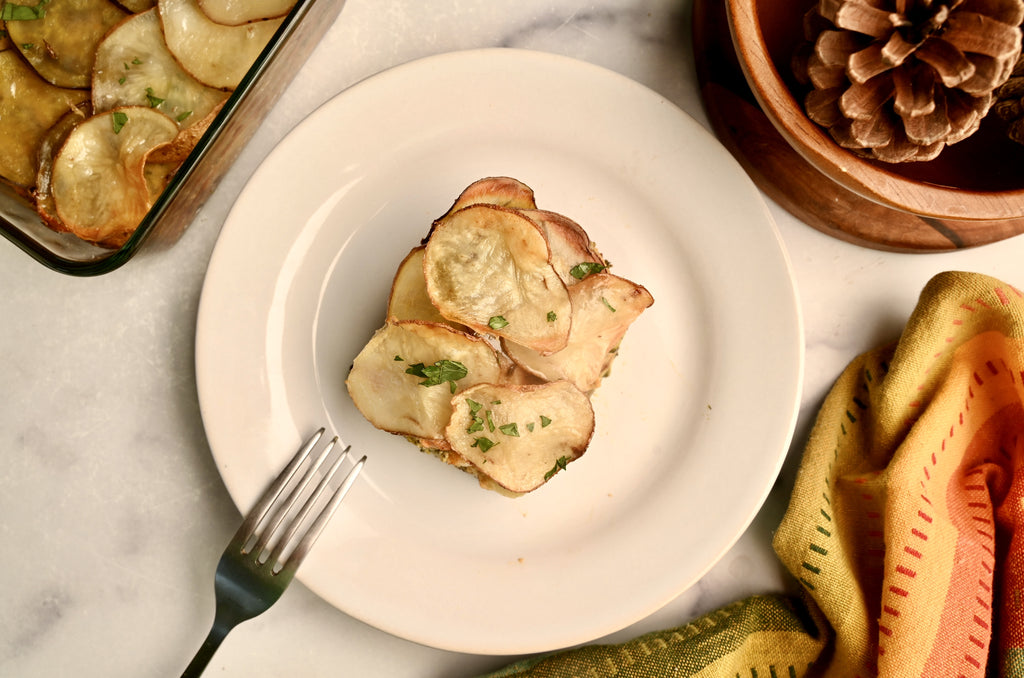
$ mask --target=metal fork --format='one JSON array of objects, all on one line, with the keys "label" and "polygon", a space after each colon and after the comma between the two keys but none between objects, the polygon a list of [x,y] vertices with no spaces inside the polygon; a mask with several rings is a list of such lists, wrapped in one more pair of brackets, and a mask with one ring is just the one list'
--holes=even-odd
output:
[{"label": "metal fork", "polygon": [[[216,612],[211,630],[193,659],[183,673],[181,678],[194,678],[202,673],[225,637],[235,626],[264,612],[276,602],[293,579],[297,569],[356,479],[366,461],[365,455],[357,461],[311,524],[300,533],[303,523],[328,489],[349,451],[348,447],[342,450],[311,492],[309,490],[339,439],[336,435],[312,461],[298,483],[286,494],[286,489],[325,432],[321,427],[300,449],[248,514],[221,557],[215,575]],[[304,496],[305,500],[296,513],[295,508]]]}]

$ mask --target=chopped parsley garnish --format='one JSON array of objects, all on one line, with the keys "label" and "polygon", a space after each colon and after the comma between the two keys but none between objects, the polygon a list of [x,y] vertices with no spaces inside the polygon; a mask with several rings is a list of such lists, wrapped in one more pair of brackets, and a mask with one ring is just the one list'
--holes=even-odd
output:
[{"label": "chopped parsley garnish", "polygon": [[602,303],[612,312],[616,312],[616,309],[610,304],[606,298],[602,296],[601,299]]},{"label": "chopped parsley garnish", "polygon": [[404,359],[399,355],[395,355],[394,357],[394,361],[404,361]]},{"label": "chopped parsley garnish", "polygon": [[25,43],[21,44],[22,49],[27,50],[31,50],[35,48],[35,44],[33,43]]},{"label": "chopped parsley garnish", "polygon": [[126,81],[126,78],[127,77],[123,76],[119,78],[118,83],[119,84],[123,85]]},{"label": "chopped parsley garnish", "polygon": [[541,414],[540,418],[541,426],[542,428],[546,427],[551,424],[552,420],[549,418]]},{"label": "chopped parsley garnish", "polygon": [[565,470],[569,461],[568,457],[562,456],[556,461],[554,465],[544,476],[544,480],[547,481],[561,470]]},{"label": "chopped parsley garnish", "polygon": [[495,446],[500,443],[491,440],[485,437],[478,437],[474,439],[473,447],[478,447],[482,453],[486,453]]},{"label": "chopped parsley garnish", "polygon": [[482,431],[484,427],[484,419],[477,414],[482,407],[482,404],[466,397],[466,402],[469,407],[472,417],[472,421],[467,429],[467,433]]},{"label": "chopped parsley garnish", "polygon": [[189,110],[182,113],[177,116],[176,119],[177,122],[182,122],[193,114],[193,111]]},{"label": "chopped parsley garnish", "polygon": [[586,262],[586,261],[575,265],[570,270],[570,274],[576,279],[581,280],[594,273],[602,272],[606,267],[605,265],[597,262]]},{"label": "chopped parsley garnish", "polygon": [[154,108],[163,102],[165,99],[155,96],[153,89],[147,86],[146,91],[146,97],[149,103],[150,107]]},{"label": "chopped parsley garnish", "polygon": [[112,128],[114,133],[117,134],[121,131],[124,126],[128,121],[128,115],[122,111],[114,111],[112,114]]},{"label": "chopped parsley garnish", "polygon": [[134,57],[131,63],[134,65],[140,65],[143,63],[138,57]]},{"label": "chopped parsley garnish", "polygon": [[535,426],[536,425],[532,422],[526,424],[527,431],[532,433],[534,430]]},{"label": "chopped parsley garnish", "polygon": [[499,315],[491,317],[488,322],[488,326],[492,329],[497,330],[503,329],[509,325],[509,323],[504,317]]},{"label": "chopped parsley garnish", "polygon": [[513,437],[518,437],[519,435],[517,424],[514,421],[513,423],[502,425],[498,427],[498,430],[504,434]]},{"label": "chopped parsley garnish", "polygon": [[28,21],[42,19],[45,15],[47,6],[51,0],[41,0],[35,5],[21,5],[9,2],[5,2],[0,10],[0,20],[7,21]]},{"label": "chopped parsley garnish", "polygon": [[429,366],[422,363],[415,364],[406,369],[405,373],[421,378],[420,386],[433,386],[448,383],[453,394],[456,390],[456,381],[467,376],[468,370],[462,363],[446,359],[442,359]]},{"label": "chopped parsley garnish", "polygon": [[486,423],[490,432],[494,432],[496,428],[492,417],[492,413],[490,409],[485,412]]},{"label": "chopped parsley garnish", "polygon": [[546,317],[548,322],[555,322],[557,319],[557,314],[553,311],[548,311]]}]

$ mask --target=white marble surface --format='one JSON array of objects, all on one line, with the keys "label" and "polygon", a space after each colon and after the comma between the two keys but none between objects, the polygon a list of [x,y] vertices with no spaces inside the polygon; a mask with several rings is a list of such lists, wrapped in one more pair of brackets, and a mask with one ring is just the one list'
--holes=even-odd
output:
[{"label": "white marble surface", "polygon": [[[247,177],[286,132],[323,101],[362,78],[417,57],[464,48],[510,46],[554,52],[588,60],[639,80],[703,122],[693,67],[689,0],[452,0],[448,2],[349,0],[343,13],[180,242],[169,251],[144,258],[102,278],[76,279],[47,271],[9,244],[0,241],[0,376],[4,397],[0,412],[0,578],[0,675],[14,677],[177,676],[207,631],[213,612],[212,573],[221,551],[239,519],[211,459],[198,410],[193,366],[195,314],[206,265],[221,224]],[[622,640],[647,630],[675,625],[736,598],[786,586],[770,549],[770,535],[782,513],[794,465],[815,412],[831,382],[854,355],[896,338],[923,285],[934,273],[950,269],[977,270],[1024,287],[1024,241],[1020,238],[969,251],[938,255],[896,255],[861,248],[827,238],[770,205],[793,263],[806,329],[806,374],[801,413],[787,467],[767,504],[738,544],[693,588],[648,619],[605,640]],[[381,633],[331,608],[298,584],[271,611],[231,633],[207,673],[219,676],[469,676],[504,665],[511,658],[462,655],[430,649]]]}]

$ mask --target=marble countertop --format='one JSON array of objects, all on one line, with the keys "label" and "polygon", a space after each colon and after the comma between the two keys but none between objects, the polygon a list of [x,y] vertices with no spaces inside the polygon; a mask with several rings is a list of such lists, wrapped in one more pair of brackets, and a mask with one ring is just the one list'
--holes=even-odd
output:
[{"label": "marble countertop", "polygon": [[[5,392],[0,414],[0,553],[0,575],[6,583],[0,596],[0,675],[13,677],[178,676],[209,628],[213,611],[212,578],[217,559],[240,520],[212,461],[199,412],[194,369],[195,319],[204,273],[221,224],[250,174],[288,131],[328,98],[369,75],[422,56],[477,47],[506,46],[558,53],[593,62],[641,82],[705,124],[692,61],[690,0],[454,0],[447,2],[348,0],[345,9],[177,245],[98,278],[77,279],[48,271],[7,242],[0,242],[0,380]],[[794,469],[814,415],[832,381],[855,355],[896,338],[927,279],[945,269],[975,270],[1023,287],[1024,240],[1017,238],[969,251],[922,255],[893,254],[862,248],[824,236],[769,203],[792,262],[805,325],[806,359],[802,405],[787,463],[767,503],[739,541],[696,585],[650,617],[601,641],[622,641],[645,631],[672,626],[748,594],[785,589],[787,582],[770,549],[771,533],[783,513]],[[271,611],[232,632],[210,666],[209,676],[312,676],[467,677],[505,665],[512,658],[458,654],[425,647],[385,634],[335,610],[297,583]]]}]

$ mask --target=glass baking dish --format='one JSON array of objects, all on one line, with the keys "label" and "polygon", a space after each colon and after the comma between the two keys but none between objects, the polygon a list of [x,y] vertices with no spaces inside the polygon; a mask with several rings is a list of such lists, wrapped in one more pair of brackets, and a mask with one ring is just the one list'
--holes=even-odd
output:
[{"label": "glass baking dish", "polygon": [[117,250],[96,246],[67,233],[56,232],[45,225],[30,202],[6,184],[0,183],[0,232],[37,261],[59,272],[77,276],[95,276],[115,270],[142,250],[154,251],[174,243],[191,223],[198,209],[211,193],[291,78],[336,19],[346,0],[298,0],[277,31],[225,103],[222,109],[127,242]]}]

